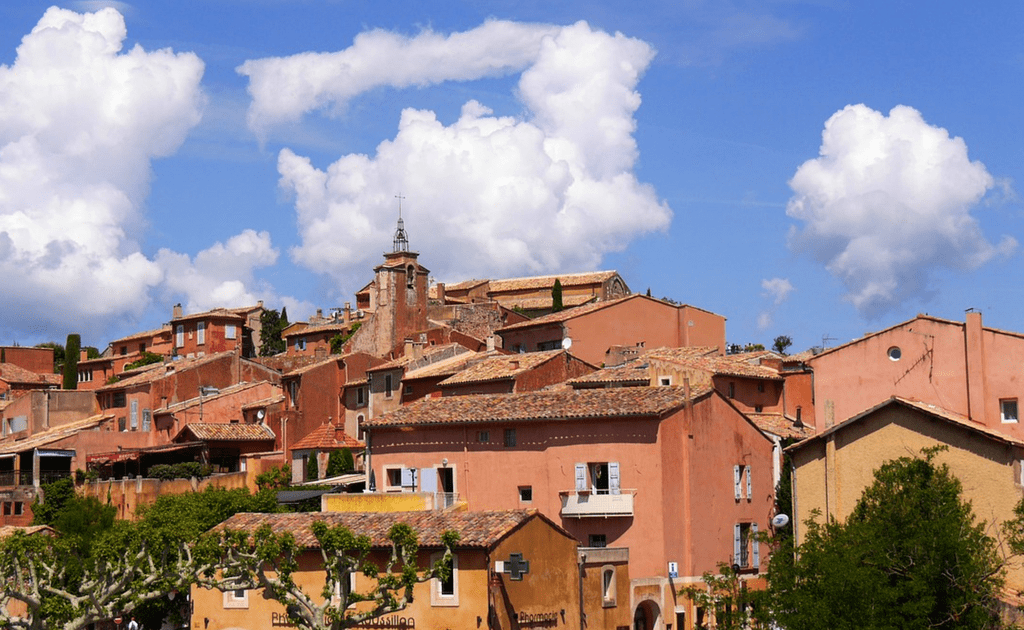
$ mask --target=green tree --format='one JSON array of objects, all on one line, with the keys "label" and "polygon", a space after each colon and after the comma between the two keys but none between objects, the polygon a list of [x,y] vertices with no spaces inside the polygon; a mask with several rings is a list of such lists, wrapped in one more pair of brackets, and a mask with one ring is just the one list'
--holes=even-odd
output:
[{"label": "green tree", "polygon": [[56,480],[49,483],[42,484],[40,493],[32,504],[33,524],[55,526],[66,505],[76,498],[73,479],[69,477]]},{"label": "green tree", "polygon": [[775,338],[773,344],[773,351],[786,356],[788,348],[793,344],[791,337],[784,335],[780,335]]},{"label": "green tree", "polygon": [[77,389],[78,377],[78,371],[77,369],[81,346],[81,338],[79,334],[72,333],[67,336],[65,348],[65,353],[63,371],[63,389],[70,390]]},{"label": "green tree", "polygon": [[551,292],[552,298],[552,312],[558,312],[564,309],[563,304],[563,293],[562,286],[559,279],[556,278]]},{"label": "green tree", "polygon": [[265,309],[261,315],[261,332],[260,337],[261,341],[259,352],[259,356],[271,356],[279,353],[285,351],[285,341],[281,336],[282,330],[288,326],[286,310],[283,307],[280,313],[273,309]]},{"label": "green tree", "polygon": [[347,447],[342,449],[332,451],[329,456],[326,473],[326,478],[334,477],[354,471],[354,461],[351,450]]},{"label": "green tree", "polygon": [[730,565],[723,563],[718,566],[719,574],[707,572],[703,574],[701,583],[683,588],[679,594],[688,597],[696,606],[713,613],[716,630],[748,630],[755,622],[752,600],[755,594],[748,591],[745,581]]},{"label": "green tree", "polygon": [[812,519],[807,522],[805,538],[795,554],[774,553],[768,572],[768,608],[775,624],[788,630],[938,628],[985,629],[1002,627],[997,612],[999,594],[1003,584],[1002,562],[995,541],[985,533],[984,523],[976,522],[969,503],[961,499],[961,484],[945,465],[936,465],[934,449],[917,458],[905,457],[884,463],[874,474],[874,483],[866,489],[847,521],[821,524]]},{"label": "green tree", "polygon": [[61,374],[63,371],[65,356],[65,349],[64,345],[54,342],[44,342],[34,346],[37,348],[49,348],[53,350],[53,354],[54,374]]},{"label": "green tree", "polygon": [[[356,535],[343,526],[330,527],[318,520],[310,526],[318,544],[325,572],[325,584],[318,597],[307,593],[294,579],[302,549],[290,533],[274,534],[269,525],[263,525],[252,533],[223,530],[207,534],[194,548],[201,586],[223,590],[262,589],[264,597],[273,599],[284,606],[292,623],[310,630],[338,630],[355,627],[377,618],[403,610],[412,601],[414,584],[436,578],[447,579],[451,577],[453,549],[460,536],[455,531],[445,531],[441,537],[445,552],[439,560],[421,572],[417,566],[418,540],[417,533],[406,524],[395,524],[389,531],[391,555],[382,569],[370,560],[371,544],[368,536]],[[351,590],[350,575],[358,572],[376,581],[373,589],[362,593]],[[350,607],[358,602],[370,602],[373,606],[356,610]]]},{"label": "green tree", "polygon": [[312,452],[306,461],[306,473],[305,477],[307,481],[311,481],[319,479],[318,462],[318,456],[316,452]]}]

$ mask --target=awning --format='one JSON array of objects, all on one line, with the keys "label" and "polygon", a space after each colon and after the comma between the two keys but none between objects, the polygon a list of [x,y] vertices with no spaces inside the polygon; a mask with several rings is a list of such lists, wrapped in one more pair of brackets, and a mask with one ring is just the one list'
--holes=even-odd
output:
[{"label": "awning", "polygon": [[41,449],[37,449],[36,452],[40,457],[63,457],[72,458],[76,455],[74,450],[59,450]]},{"label": "awning", "polygon": [[87,455],[85,462],[95,464],[103,464],[138,460],[141,456],[153,454],[186,450],[192,448],[199,448],[203,446],[203,442],[186,442],[188,443],[173,444],[133,449],[126,449],[118,451],[105,453],[98,453]]}]

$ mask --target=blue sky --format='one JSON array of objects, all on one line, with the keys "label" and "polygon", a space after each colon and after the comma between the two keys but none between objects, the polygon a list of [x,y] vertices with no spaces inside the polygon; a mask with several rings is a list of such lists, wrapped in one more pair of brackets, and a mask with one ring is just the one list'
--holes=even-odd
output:
[{"label": "blue sky", "polygon": [[1015,3],[885,2],[654,2],[643,5],[603,2],[324,2],[293,0],[210,1],[201,3],[128,2],[8,3],[0,8],[0,267],[7,288],[0,316],[0,343],[31,344],[79,332],[90,346],[164,323],[177,301],[191,311],[263,301],[272,307],[287,305],[292,320],[351,301],[390,244],[400,192],[411,244],[437,281],[617,269],[634,290],[685,302],[725,315],[730,343],[765,342],[787,333],[798,350],[823,342],[833,345],[922,313],[962,320],[965,308],[981,309],[989,326],[1024,331],[1020,236],[1022,33],[1024,8]]}]

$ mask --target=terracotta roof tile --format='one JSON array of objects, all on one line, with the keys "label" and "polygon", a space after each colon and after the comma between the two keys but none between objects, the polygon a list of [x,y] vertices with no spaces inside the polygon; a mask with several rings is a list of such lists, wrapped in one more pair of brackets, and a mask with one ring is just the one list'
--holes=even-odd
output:
[{"label": "terracotta roof tile", "polygon": [[304,328],[285,333],[283,337],[288,338],[303,335],[307,335],[322,332],[335,332],[342,333],[350,329],[352,325],[360,322],[356,321],[352,321],[348,323],[336,322],[317,324],[310,324]]},{"label": "terracotta roof tile", "polygon": [[792,438],[800,440],[810,437],[814,435],[814,428],[806,425],[801,426],[797,426],[794,419],[788,417],[780,413],[746,413],[745,415],[760,429],[764,432],[778,436],[782,438]]},{"label": "terracotta roof tile", "polygon": [[[531,310],[550,309],[552,306],[552,297],[531,297],[511,295],[499,295],[494,298],[507,307],[516,307],[526,310]],[[569,295],[563,297],[563,307],[577,307],[596,300],[598,296],[586,294],[584,295]]]},{"label": "terracotta roof tile", "polygon": [[47,525],[19,526],[5,525],[0,527],[0,538],[4,538],[12,535],[17,532],[22,532],[28,535],[40,533],[53,536],[57,533],[51,526]]},{"label": "terracotta roof tile", "polygon": [[697,356],[674,356],[653,352],[647,355],[652,362],[662,360],[682,366],[698,369],[717,375],[737,376],[767,380],[783,380],[777,370],[764,366],[751,364],[743,360],[737,360],[727,356],[723,357],[707,355]]},{"label": "terracotta roof tile", "polygon": [[362,448],[363,444],[354,438],[345,433],[342,428],[334,424],[331,420],[327,420],[319,427],[294,444],[290,450],[317,450],[324,451],[345,448]]},{"label": "terracotta roof tile", "polygon": [[645,385],[650,383],[649,363],[645,360],[640,359],[631,361],[619,366],[603,368],[595,372],[569,380],[568,384],[610,384],[614,383],[631,384],[641,384]]},{"label": "terracotta roof tile", "polygon": [[10,436],[0,442],[0,454],[18,453],[28,451],[74,435],[82,431],[95,430],[102,424],[113,419],[113,415],[99,414],[80,420],[61,425],[32,435],[25,439],[16,440]]},{"label": "terracotta roof tile", "polygon": [[407,381],[424,378],[432,378],[440,376],[449,376],[455,374],[464,369],[471,362],[480,360],[482,357],[491,356],[497,352],[483,353],[469,351],[417,368],[408,370],[403,376],[403,381]]},{"label": "terracotta roof tile", "polygon": [[471,351],[457,343],[450,343],[435,346],[429,346],[424,349],[420,358],[416,358],[411,355],[405,355],[374,367],[367,369],[367,372],[376,372],[403,368],[418,362],[419,365],[425,366],[435,361],[439,361],[447,358],[444,353],[450,353],[459,354]]},{"label": "terracotta roof tile", "polygon": [[166,407],[155,409],[154,413],[159,415],[176,413],[191,408],[200,406],[200,399],[206,404],[219,398],[228,397],[255,387],[265,384],[266,380],[257,382],[242,382],[220,389],[218,393],[204,396],[199,396],[169,405]]},{"label": "terracotta roof tile", "polygon": [[139,368],[140,372],[133,371],[132,375],[115,383],[98,388],[97,391],[109,391],[151,383],[173,372],[179,372],[197,367],[222,358],[227,355],[234,356],[235,351],[227,351],[190,359],[186,358],[162,363],[156,363]]},{"label": "terracotta roof tile", "polygon": [[244,411],[255,409],[257,409],[284,402],[285,398],[283,394],[279,394],[274,396],[243,404],[240,408]]},{"label": "terracotta roof tile", "polygon": [[538,317],[530,320],[501,328],[495,332],[500,333],[507,331],[523,329],[541,325],[564,322],[570,319],[624,302],[626,300],[635,299],[641,296],[634,294],[617,299],[600,302],[591,303]]},{"label": "terracotta roof tile", "polygon": [[186,432],[198,440],[209,441],[255,441],[274,440],[276,437],[274,433],[268,426],[261,424],[252,424],[232,423],[228,424],[216,423],[190,423],[181,429],[175,439],[176,440],[185,436]]},{"label": "terracotta roof tile", "polygon": [[511,510],[507,511],[484,511],[448,512],[432,511],[377,513],[356,513],[333,512],[267,514],[263,513],[238,513],[217,526],[213,530],[253,531],[262,525],[269,525],[275,533],[291,533],[301,547],[312,549],[319,548],[310,528],[314,522],[321,521],[330,526],[344,525],[355,534],[369,536],[373,548],[390,548],[387,534],[393,524],[404,523],[408,525],[417,533],[421,548],[438,548],[442,546],[441,534],[452,529],[461,535],[457,548],[490,548],[537,513],[533,510]]},{"label": "terracotta roof tile", "polygon": [[111,346],[122,342],[126,342],[143,339],[147,339],[158,336],[165,335],[171,335],[172,330],[170,325],[166,325],[160,328],[137,333],[116,339],[110,342]]},{"label": "terracotta roof tile", "polygon": [[617,271],[598,271],[581,273],[526,277],[492,280],[490,281],[489,292],[502,292],[524,290],[552,288],[556,278],[563,288],[591,284],[600,284],[617,275]]},{"label": "terracotta roof tile", "polygon": [[173,318],[170,322],[180,322],[199,319],[210,318],[236,319],[241,320],[245,319],[243,313],[247,312],[247,309],[237,309],[218,308],[193,314],[184,315],[178,318]]},{"label": "terracotta roof tile", "polygon": [[17,365],[10,363],[0,363],[0,380],[13,384],[35,384],[60,385],[62,382],[62,375],[58,374],[39,374],[23,368]]},{"label": "terracotta roof tile", "polygon": [[511,379],[522,373],[532,369],[560,355],[565,354],[564,349],[547,351],[505,355],[491,356],[469,366],[450,377],[440,382],[440,386],[483,382],[506,379]]},{"label": "terracotta roof tile", "polygon": [[[443,397],[421,400],[392,412],[365,422],[364,426],[376,428],[490,422],[657,416],[680,407],[687,401],[682,387],[632,387],[630,388],[545,390],[525,393]],[[710,387],[694,388],[690,399],[695,399],[711,391]]]},{"label": "terracotta roof tile", "polygon": [[485,280],[472,279],[456,283],[445,284],[446,293],[449,291],[454,291],[456,292],[470,289],[488,283],[489,281],[485,279]]}]

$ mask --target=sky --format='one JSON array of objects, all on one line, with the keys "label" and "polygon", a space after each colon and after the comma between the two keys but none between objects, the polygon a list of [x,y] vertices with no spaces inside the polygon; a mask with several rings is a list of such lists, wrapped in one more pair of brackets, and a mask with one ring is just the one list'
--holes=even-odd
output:
[{"label": "sky", "polygon": [[728,343],[770,345],[779,334],[793,338],[792,351],[838,344],[924,313],[961,321],[967,308],[981,310],[987,326],[1024,332],[1022,248],[1024,5],[1014,1],[992,3],[798,0],[679,0],[643,3],[502,1],[212,0],[201,2],[20,2],[0,4],[0,345],[61,341],[72,331],[92,346],[167,323],[176,302],[190,312],[264,302],[270,309],[285,306],[292,321],[351,302],[390,246],[400,206],[412,248],[437,282],[616,269],[631,288],[725,315]]}]

